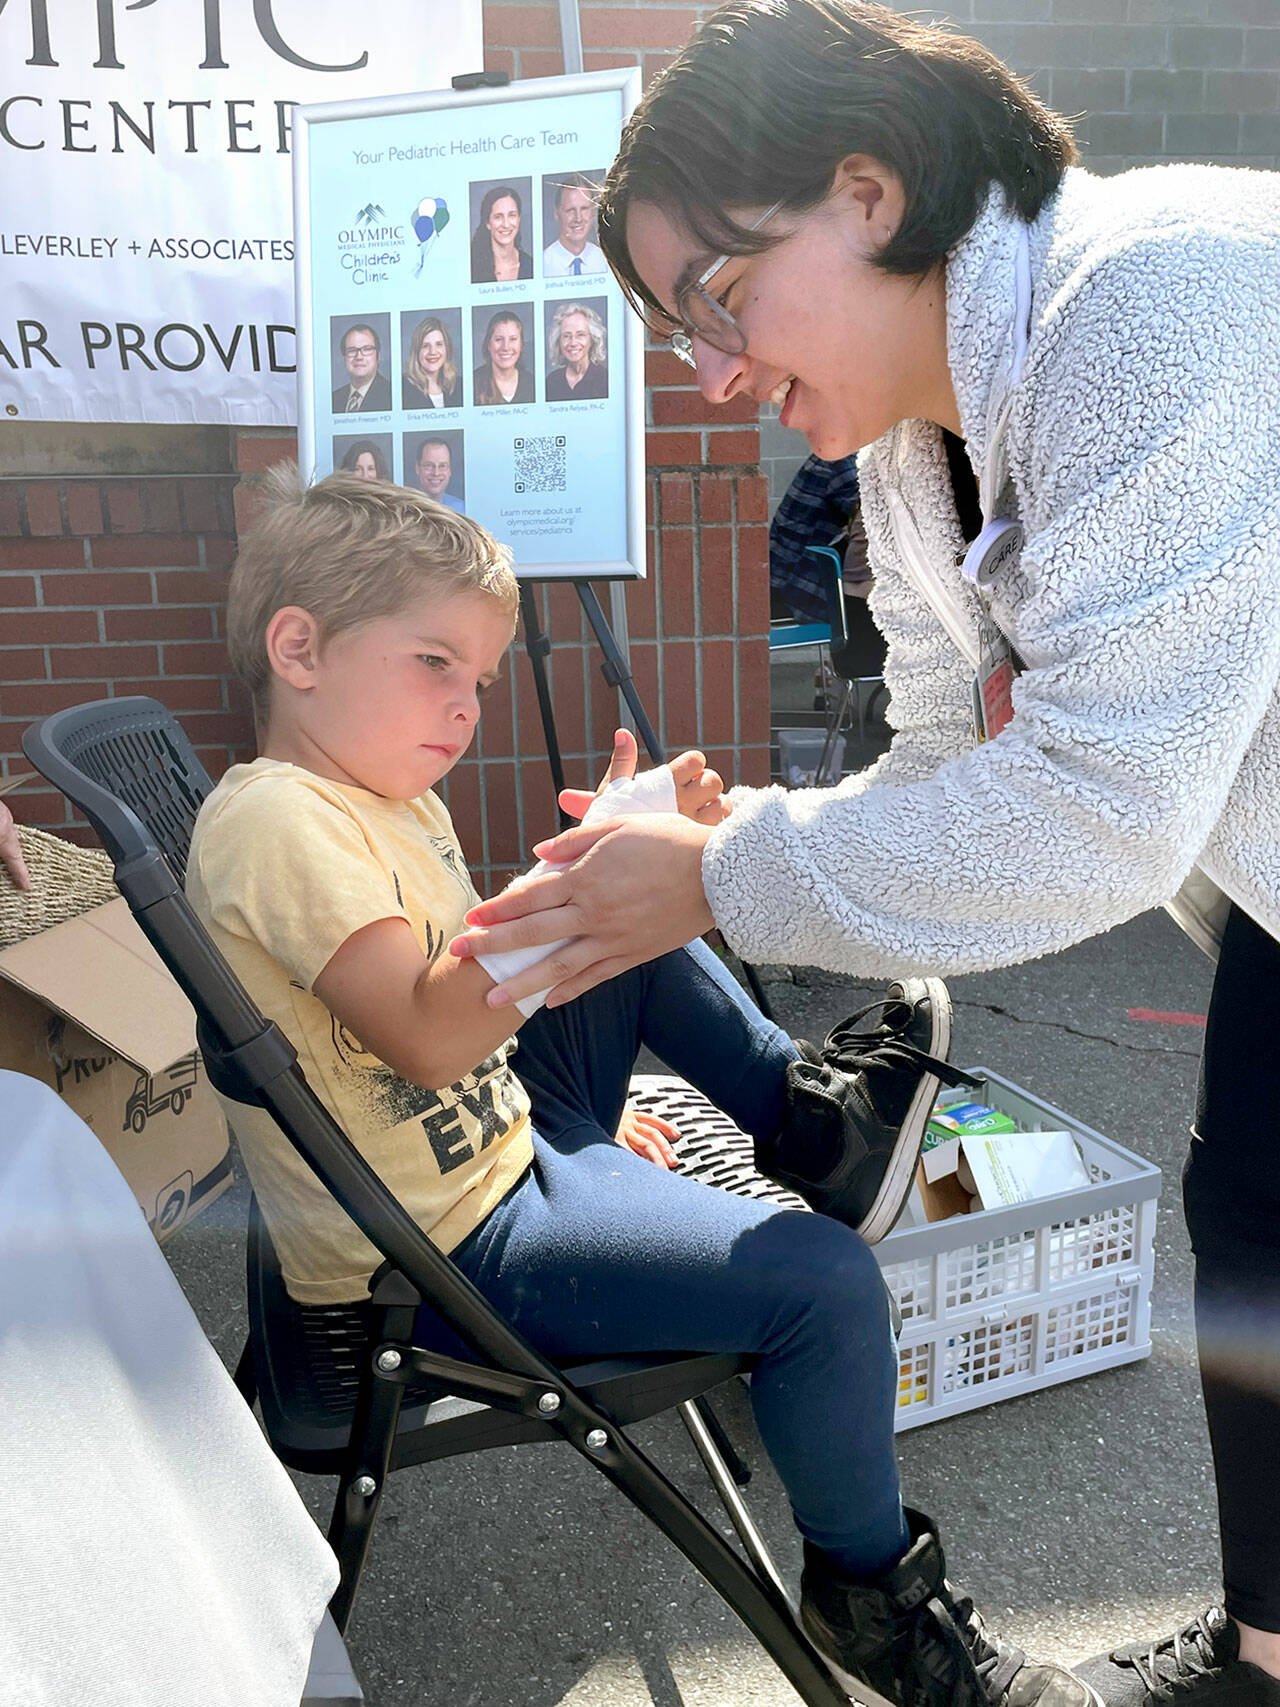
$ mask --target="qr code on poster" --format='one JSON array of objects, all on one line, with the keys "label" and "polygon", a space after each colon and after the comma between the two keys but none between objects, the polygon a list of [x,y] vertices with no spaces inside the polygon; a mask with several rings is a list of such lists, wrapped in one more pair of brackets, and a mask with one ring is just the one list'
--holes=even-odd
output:
[{"label": "qr code on poster", "polygon": [[567,489],[566,464],[566,439],[564,435],[545,436],[514,439],[513,491],[518,494],[563,491]]}]

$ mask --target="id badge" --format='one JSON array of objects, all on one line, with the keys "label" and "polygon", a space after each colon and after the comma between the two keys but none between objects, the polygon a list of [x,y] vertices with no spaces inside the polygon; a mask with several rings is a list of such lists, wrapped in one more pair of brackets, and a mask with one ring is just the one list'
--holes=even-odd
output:
[{"label": "id badge", "polygon": [[980,619],[978,628],[979,668],[973,682],[973,702],[975,733],[979,742],[994,739],[1009,723],[1013,714],[1011,694],[1013,682],[1017,673],[1011,646],[999,627],[985,613]]}]

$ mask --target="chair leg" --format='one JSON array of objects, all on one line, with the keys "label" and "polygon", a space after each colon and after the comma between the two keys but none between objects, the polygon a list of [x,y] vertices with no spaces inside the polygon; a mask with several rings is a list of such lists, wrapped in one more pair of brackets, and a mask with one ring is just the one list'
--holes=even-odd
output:
[{"label": "chair leg", "polygon": [[258,1398],[258,1390],[252,1356],[252,1340],[246,1340],[233,1375],[233,1382],[248,1407],[252,1410]]},{"label": "chair leg", "polygon": [[757,1006],[766,1019],[774,1021],[776,1017],[754,965],[746,961],[739,961]]},{"label": "chair leg", "polygon": [[[748,1487],[753,1476],[750,1467],[737,1451],[705,1393],[690,1402],[705,1425],[720,1456],[724,1461],[735,1484],[739,1489]],[[747,1384],[739,1376],[744,1392]]]},{"label": "chair leg", "polygon": [[[379,1378],[373,1367],[373,1346],[379,1342],[393,1341],[408,1349],[412,1343],[415,1307],[407,1302],[384,1308],[370,1344],[370,1358],[362,1375],[346,1460],[340,1478],[328,1536],[339,1563],[341,1579],[328,1607],[340,1634],[345,1635],[373,1534],[395,1442],[405,1389],[398,1382]],[[375,1285],[373,1300],[378,1305],[381,1289]],[[392,1277],[392,1291],[399,1277]]]},{"label": "chair leg", "polygon": [[344,1635],[350,1620],[365,1562],[371,1544],[383,1487],[382,1481],[376,1481],[370,1494],[362,1494],[359,1485],[363,1478],[345,1474],[340,1479],[327,1538],[337,1558],[340,1571],[339,1583],[330,1601],[329,1610],[340,1635]]},{"label": "chair leg", "polygon": [[822,786],[828,779],[828,770],[838,736],[847,711],[852,690],[852,683],[844,681],[838,708],[833,718],[829,721],[821,757],[815,776],[815,785]]},{"label": "chair leg", "polygon": [[[569,1428],[565,1431],[577,1449],[673,1542],[753,1634],[787,1678],[806,1707],[847,1707],[850,1698],[869,1707],[887,1707],[881,1697],[861,1684],[847,1691],[836,1681],[829,1666],[798,1625],[786,1597],[770,1576],[748,1564],[684,1495],[680,1493],[620,1428],[592,1430],[592,1438],[579,1440]],[[726,1486],[732,1488],[732,1480],[725,1471]]]},{"label": "chair leg", "polygon": [[797,1608],[795,1597],[787,1590],[765,1541],[739,1491],[740,1486],[720,1448],[716,1433],[722,1433],[717,1420],[706,1411],[703,1400],[696,1400],[680,1404],[677,1408],[731,1522],[755,1568],[769,1581],[794,1612]]}]

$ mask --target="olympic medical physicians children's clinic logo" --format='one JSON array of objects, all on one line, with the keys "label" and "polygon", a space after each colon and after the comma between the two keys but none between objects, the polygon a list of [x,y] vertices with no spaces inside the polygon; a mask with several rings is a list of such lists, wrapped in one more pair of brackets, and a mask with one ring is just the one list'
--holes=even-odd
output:
[{"label": "olympic medical physicians children's clinic logo", "polygon": [[392,222],[380,203],[372,199],[355,211],[348,226],[336,233],[340,264],[354,286],[385,282],[402,259],[402,247],[407,235],[403,225]]},{"label": "olympic medical physicians children's clinic logo", "polygon": [[446,201],[442,198],[424,196],[417,205],[411,217],[413,230],[419,242],[419,251],[415,277],[421,272],[427,256],[438,237],[449,223],[450,215]]}]

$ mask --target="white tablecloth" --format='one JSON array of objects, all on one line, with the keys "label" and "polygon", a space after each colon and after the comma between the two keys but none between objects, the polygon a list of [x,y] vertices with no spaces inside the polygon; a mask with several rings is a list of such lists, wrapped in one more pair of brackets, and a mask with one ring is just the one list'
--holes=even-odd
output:
[{"label": "white tablecloth", "polygon": [[123,1178],[88,1128],[47,1087],[19,1074],[0,1070],[0,1702],[6,1707],[298,1707],[316,1627],[338,1578],[332,1554],[192,1315]]}]

